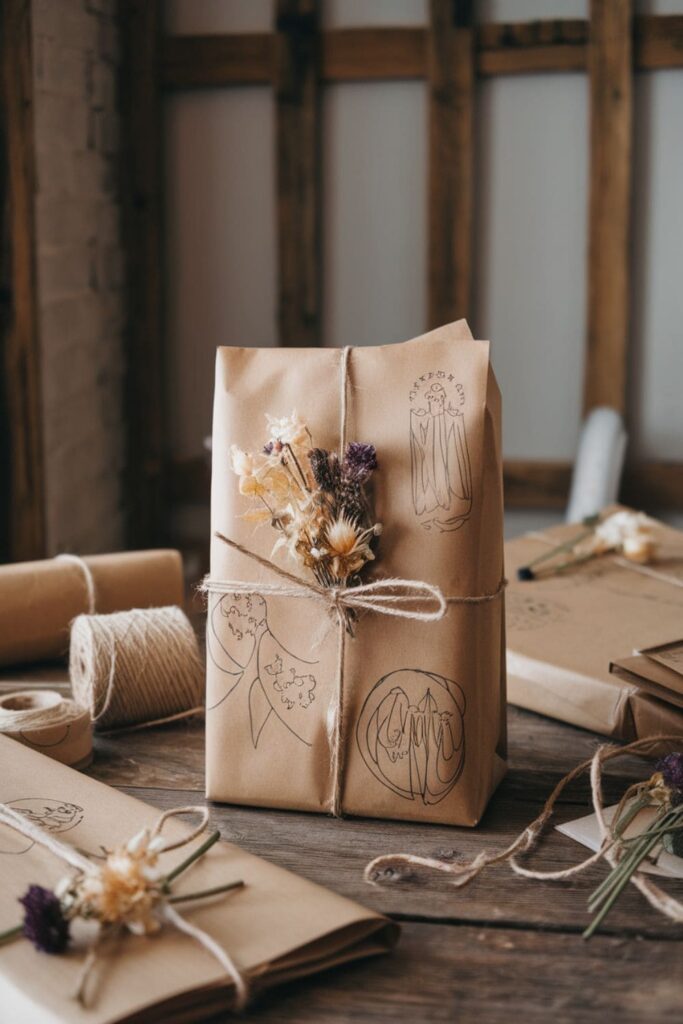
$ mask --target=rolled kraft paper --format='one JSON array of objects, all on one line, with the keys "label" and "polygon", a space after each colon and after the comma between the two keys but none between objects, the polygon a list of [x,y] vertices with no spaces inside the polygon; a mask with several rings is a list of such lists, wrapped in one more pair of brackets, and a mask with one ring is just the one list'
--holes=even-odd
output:
[{"label": "rolled kraft paper", "polygon": [[115,729],[128,726],[157,723],[203,710],[204,667],[195,632],[183,611],[177,606],[115,613],[110,615],[80,615],[72,622],[69,667],[73,695],[78,704],[88,710],[97,729]]},{"label": "rolled kraft paper", "polygon": [[[0,666],[65,657],[68,651],[70,623],[76,616],[89,610],[88,586],[84,569],[75,562],[58,558],[0,566]],[[94,611],[103,614],[133,608],[151,607],[181,603],[183,595],[182,561],[179,552],[172,550],[149,550],[88,556],[83,559],[92,576],[94,587]]]},{"label": "rolled kraft paper", "polygon": [[36,691],[18,691],[0,697],[0,732],[62,763],[75,768],[85,768],[93,759],[92,726],[89,713],[71,700],[63,698],[58,692],[51,690]]}]

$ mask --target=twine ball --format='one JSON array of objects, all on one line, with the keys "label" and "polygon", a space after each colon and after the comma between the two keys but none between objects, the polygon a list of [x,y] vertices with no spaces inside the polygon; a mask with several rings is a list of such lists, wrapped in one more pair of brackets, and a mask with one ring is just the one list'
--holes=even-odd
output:
[{"label": "twine ball", "polygon": [[204,670],[195,632],[181,608],[170,606],[150,609],[136,609],[104,615],[79,615],[72,623],[70,645],[70,673],[73,696],[77,703],[88,710],[97,729],[109,729],[154,722],[199,710],[202,703]]}]

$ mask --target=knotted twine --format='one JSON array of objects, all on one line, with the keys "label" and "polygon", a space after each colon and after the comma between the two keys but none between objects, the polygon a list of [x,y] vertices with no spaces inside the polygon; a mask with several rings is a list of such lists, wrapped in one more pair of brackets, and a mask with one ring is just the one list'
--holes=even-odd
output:
[{"label": "knotted twine", "polygon": [[[680,735],[658,735],[637,740],[623,747],[607,744],[601,745],[592,757],[579,764],[561,779],[546,801],[541,812],[508,847],[498,853],[481,852],[471,860],[455,863],[438,858],[404,854],[382,855],[371,861],[365,868],[364,879],[372,885],[400,879],[403,868],[426,868],[449,876],[449,883],[457,888],[464,887],[488,867],[508,863],[514,873],[526,878],[545,881],[562,881],[576,876],[603,859],[613,868],[618,863],[622,848],[620,840],[605,819],[602,788],[602,770],[605,763],[629,754],[650,755],[663,745],[680,744]],[[590,773],[592,801],[600,832],[600,845],[597,851],[572,867],[555,871],[538,871],[527,868],[518,862],[518,857],[531,854],[538,844],[554,812],[555,805],[564,788],[588,768]],[[637,868],[629,880],[655,909],[677,924],[683,922],[683,904],[666,893]],[[629,788],[622,798],[613,820],[617,822],[626,803],[640,785]]]},{"label": "knotted twine", "polygon": [[[9,805],[0,802],[0,824],[4,824],[48,850],[54,855],[80,872],[91,875],[97,874],[100,868],[75,848],[59,840]],[[247,980],[226,951],[204,930],[190,923],[169,902],[163,901],[158,910],[165,921],[194,939],[214,957],[234,983],[236,996],[235,1006],[238,1010],[244,1008],[249,998],[249,992]],[[206,828],[209,818],[208,809],[200,806],[186,806],[170,809],[162,813],[151,830],[152,839],[161,834],[165,822],[170,818],[188,814],[200,814],[200,824],[185,836],[164,846],[164,853],[186,846],[199,836]],[[82,1002],[86,983],[97,958],[97,938],[88,952],[78,979],[75,996]]]},{"label": "knotted twine", "polygon": [[[507,582],[503,577],[493,593],[470,596],[444,596],[440,588],[424,581],[395,578],[380,579],[353,587],[323,587],[316,582],[298,577],[219,532],[214,536],[233,549],[274,573],[287,582],[271,583],[215,579],[208,575],[199,588],[205,594],[270,596],[312,599],[322,605],[337,622],[338,642],[337,667],[333,699],[327,723],[330,749],[330,767],[331,789],[328,805],[329,812],[336,817],[342,817],[342,791],[345,745],[343,713],[344,703],[344,674],[348,611],[364,611],[422,622],[435,622],[444,618],[450,605],[477,605],[494,601],[502,595]],[[349,370],[351,347],[345,347],[340,353],[340,430],[339,459],[344,457],[347,430]]]}]

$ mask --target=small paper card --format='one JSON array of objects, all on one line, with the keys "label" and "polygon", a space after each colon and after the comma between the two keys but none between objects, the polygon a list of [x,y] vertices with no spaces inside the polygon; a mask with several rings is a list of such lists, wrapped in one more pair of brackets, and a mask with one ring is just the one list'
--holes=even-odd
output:
[{"label": "small paper card", "polygon": [[[600,845],[600,830],[595,813],[556,826],[556,830],[582,844],[596,853]],[[658,845],[652,855],[641,864],[641,870],[646,873],[671,878],[683,878],[683,859],[665,851]],[[626,838],[641,834],[651,822],[655,813],[654,809],[647,808],[642,810],[624,832]],[[617,804],[604,810],[605,820],[610,824],[617,809]]]}]

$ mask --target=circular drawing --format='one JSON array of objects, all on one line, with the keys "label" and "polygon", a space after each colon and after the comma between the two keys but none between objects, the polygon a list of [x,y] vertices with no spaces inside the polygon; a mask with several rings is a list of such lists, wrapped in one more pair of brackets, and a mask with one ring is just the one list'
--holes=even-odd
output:
[{"label": "circular drawing", "polygon": [[374,686],[365,701],[357,724],[356,737],[362,757],[375,778],[397,795],[413,801],[418,795],[426,806],[436,804],[448,794],[458,780],[464,765],[465,751],[464,721],[465,695],[458,684],[437,674],[416,669],[406,669],[389,673]]}]

